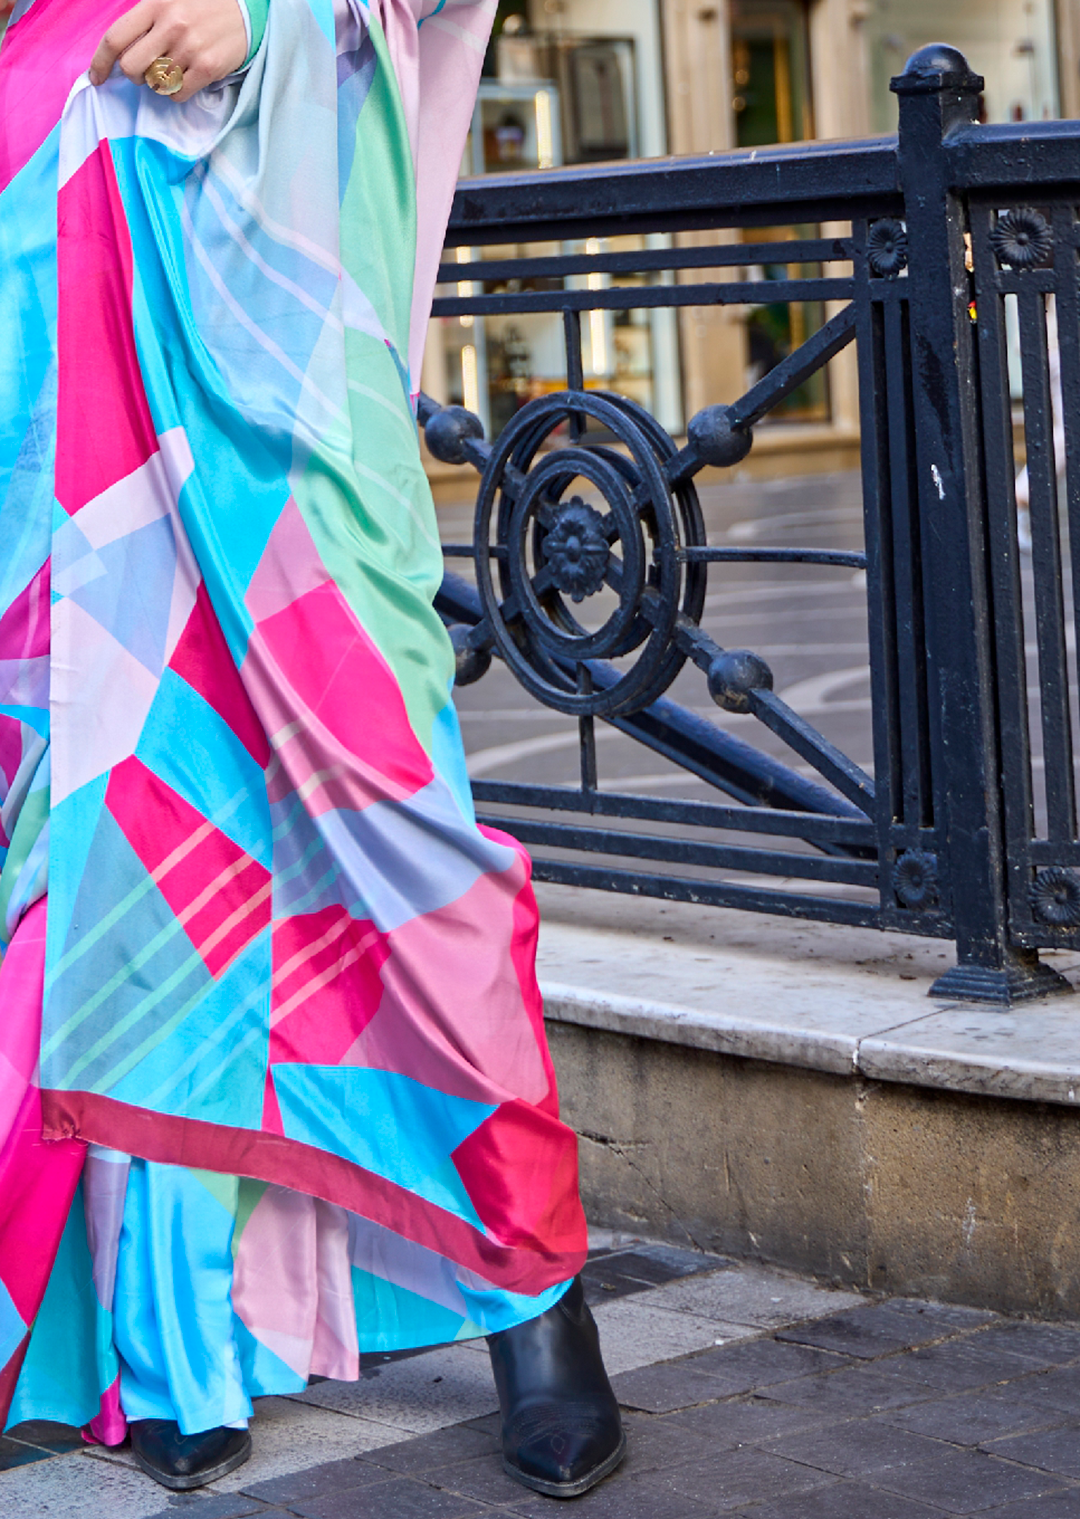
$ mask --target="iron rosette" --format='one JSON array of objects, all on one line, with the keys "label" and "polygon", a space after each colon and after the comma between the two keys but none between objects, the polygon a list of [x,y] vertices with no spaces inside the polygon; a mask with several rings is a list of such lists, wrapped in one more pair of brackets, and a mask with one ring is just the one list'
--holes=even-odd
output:
[{"label": "iron rosette", "polygon": [[627,398],[612,393],[574,391],[539,397],[526,404],[505,428],[493,448],[479,488],[474,531],[478,589],[498,651],[524,687],[548,707],[577,716],[624,716],[648,706],[672,684],[688,655],[674,643],[675,629],[687,619],[697,625],[704,607],[707,571],[703,563],[686,564],[682,550],[706,541],[700,505],[692,482],[669,485],[664,466],[678,452],[672,438],[646,410]]}]

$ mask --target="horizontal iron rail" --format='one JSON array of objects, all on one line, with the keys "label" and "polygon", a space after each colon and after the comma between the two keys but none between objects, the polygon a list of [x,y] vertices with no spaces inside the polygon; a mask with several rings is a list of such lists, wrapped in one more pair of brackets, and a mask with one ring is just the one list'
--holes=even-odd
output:
[{"label": "horizontal iron rail", "polygon": [[818,815],[767,808],[731,807],[709,802],[665,799],[613,791],[588,791],[520,782],[473,780],[472,792],[476,801],[588,814],[773,835],[796,836],[813,843],[875,844],[875,831],[872,821]]},{"label": "horizontal iron rail", "polygon": [[[759,562],[800,563],[864,569],[867,562],[865,552],[854,551],[772,547],[750,549],[732,546],[718,546],[696,547],[691,546],[679,551],[681,558],[688,562]],[[472,548],[465,546],[453,546],[455,550],[464,549],[464,553],[472,558]]]},{"label": "horizontal iron rail", "polygon": [[[538,858],[533,860],[533,878],[538,881],[595,888],[628,895],[748,910],[815,921],[836,922],[851,926],[878,928],[882,927],[880,910],[873,904],[796,892],[788,893],[741,883],[709,882],[664,875],[651,875],[596,866]],[[942,927],[931,919],[916,923],[913,916],[911,932],[942,936]]]},{"label": "horizontal iron rail", "polygon": [[827,142],[749,149],[685,158],[667,158],[605,165],[601,174],[594,165],[463,179],[455,195],[446,242],[449,247],[582,238],[636,232],[750,225],[815,223],[849,220],[853,214],[902,213],[895,135],[845,143]]},{"label": "horizontal iron rail", "polygon": [[850,300],[855,292],[855,281],[849,278],[823,278],[718,282],[688,284],[614,285],[599,289],[574,289],[550,291],[527,291],[481,295],[440,296],[433,302],[432,315],[438,317],[556,312],[567,310],[617,310],[716,305],[765,305],[798,302]]},{"label": "horizontal iron rail", "polygon": [[[752,847],[594,827],[556,823],[516,816],[513,820],[514,835],[521,843],[722,870],[735,870],[875,889],[878,882],[877,862],[759,850]],[[478,823],[499,828],[507,819],[480,814]]]},{"label": "horizontal iron rail", "polygon": [[851,261],[855,255],[853,242],[845,237],[731,244],[686,248],[645,249],[587,254],[570,254],[541,257],[441,264],[438,273],[439,284],[479,281],[490,283],[511,279],[519,281],[540,278],[568,277],[598,273],[625,274],[700,268],[733,267],[810,262]]},{"label": "horizontal iron rail", "polygon": [[1080,159],[1076,121],[977,124],[952,131],[942,145],[947,171],[952,184],[968,193],[984,190],[1017,190],[1028,198],[1041,187],[1056,194],[1080,187]]}]

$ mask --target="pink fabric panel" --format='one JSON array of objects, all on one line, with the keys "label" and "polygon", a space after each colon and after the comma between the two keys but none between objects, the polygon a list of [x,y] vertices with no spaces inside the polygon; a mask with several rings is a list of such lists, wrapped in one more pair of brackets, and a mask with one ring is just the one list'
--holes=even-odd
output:
[{"label": "pink fabric panel", "polygon": [[340,906],[277,921],[272,931],[273,981],[271,1009],[270,1064],[297,1062],[337,1066],[375,1012],[382,994],[379,972],[388,955],[387,940],[370,921],[356,921]]},{"label": "pink fabric panel", "polygon": [[520,861],[510,872],[480,877],[458,902],[405,923],[388,934],[390,954],[381,972],[384,994],[377,1013],[344,1057],[343,1063],[397,1072],[451,1095],[496,1104],[512,1096],[541,1104],[550,1092],[551,1078],[536,1033],[522,1004],[522,990],[511,959],[494,948],[510,939],[514,926],[516,900],[525,875]]},{"label": "pink fabric panel", "polygon": [[[25,914],[0,967],[0,1051],[4,1057],[0,1070],[0,1195],[0,1275],[22,1320],[29,1328],[40,1306],[83,1166],[86,1148],[81,1141],[70,1139],[47,1142],[43,1139],[41,1097],[36,1081],[37,1052],[40,1040],[44,969],[46,909],[42,900]],[[0,1424],[2,1428],[27,1340],[0,1372]]]},{"label": "pink fabric panel", "polygon": [[50,651],[50,560],[45,563],[25,589],[10,604],[0,619],[0,660],[24,660],[48,655]]},{"label": "pink fabric panel", "polygon": [[1,192],[44,143],[58,121],[68,95],[77,78],[86,70],[101,38],[116,19],[131,8],[130,0],[37,0],[29,12],[7,32],[0,55],[0,179]]},{"label": "pink fabric panel", "polygon": [[132,312],[133,257],[130,237],[108,141],[103,141],[62,188],[58,198],[58,273],[59,295],[58,336],[59,380],[57,420],[56,495],[62,506],[71,514],[144,464],[158,449],[135,346]]},{"label": "pink fabric panel", "polygon": [[270,751],[267,739],[238,673],[203,582],[197,593],[196,603],[169,663],[171,669],[188,683],[222,718],[259,765],[265,768],[269,761]]},{"label": "pink fabric panel", "polygon": [[392,671],[334,583],[327,582],[302,595],[283,610],[256,623],[241,674],[263,726],[273,742],[288,727],[291,736],[275,745],[284,773],[271,788],[271,800],[282,799],[291,788],[305,787],[305,806],[314,815],[336,808],[360,808],[382,798],[402,799],[425,787],[434,778],[431,763],[411,728],[404,700]]},{"label": "pink fabric panel", "polygon": [[269,872],[225,833],[213,827],[194,807],[133,756],[113,768],[106,792],[106,806],[180,922],[211,975],[219,978],[227,968],[271,922],[271,881]]},{"label": "pink fabric panel", "polygon": [[359,1354],[347,1241],[348,1226],[344,1210],[297,1191],[271,1185],[266,1189],[241,1231],[235,1259],[232,1289],[233,1308],[247,1328],[299,1376],[321,1375],[341,1380],[356,1380],[359,1375]]},{"label": "pink fabric panel", "polygon": [[[22,760],[23,746],[22,724],[20,720],[4,714],[0,714],[0,777],[5,782],[4,791],[12,783]],[[4,837],[2,827],[0,827],[0,841]]]},{"label": "pink fabric panel", "polygon": [[128,1424],[120,1403],[120,1381],[119,1376],[102,1396],[99,1412],[82,1432],[82,1437],[86,1443],[115,1447],[124,1443],[128,1432]]}]

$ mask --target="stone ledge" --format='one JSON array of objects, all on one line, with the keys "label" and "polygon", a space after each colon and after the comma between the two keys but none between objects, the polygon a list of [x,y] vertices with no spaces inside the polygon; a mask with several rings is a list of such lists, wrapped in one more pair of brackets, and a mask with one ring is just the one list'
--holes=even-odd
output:
[{"label": "stone ledge", "polygon": [[[1028,1102],[1080,1104],[1080,1002],[1056,997],[1006,1013],[991,1006],[933,1001],[926,994],[947,953],[940,941],[784,920],[746,913],[614,897],[599,892],[546,886],[539,889],[544,912],[539,965],[546,1017],[557,1022],[805,1069]],[[1080,955],[1055,952],[1049,957],[1060,971],[1080,981]]]}]

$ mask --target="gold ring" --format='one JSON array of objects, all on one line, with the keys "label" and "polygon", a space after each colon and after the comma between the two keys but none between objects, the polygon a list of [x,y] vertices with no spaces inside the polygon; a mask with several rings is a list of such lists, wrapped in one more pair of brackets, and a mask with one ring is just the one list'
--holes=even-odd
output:
[{"label": "gold ring", "polygon": [[184,72],[169,56],[162,56],[154,60],[144,73],[145,84],[157,93],[166,96],[176,95],[184,86]]}]

